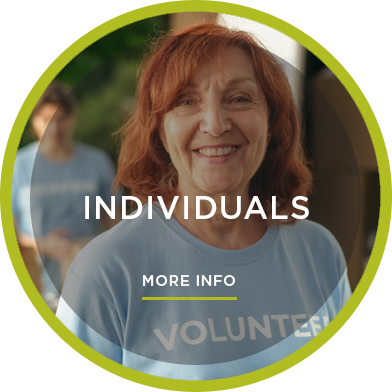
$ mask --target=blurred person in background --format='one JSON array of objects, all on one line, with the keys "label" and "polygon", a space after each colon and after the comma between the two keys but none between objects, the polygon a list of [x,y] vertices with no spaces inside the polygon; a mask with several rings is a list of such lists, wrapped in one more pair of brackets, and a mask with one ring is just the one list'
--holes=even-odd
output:
[{"label": "blurred person in background", "polygon": [[[95,201],[95,196],[100,196],[107,205],[111,206],[111,197],[110,188],[115,175],[115,169],[108,155],[103,151],[73,140],[73,131],[76,118],[76,100],[65,85],[55,81],[50,84],[36,104],[30,119],[32,130],[37,141],[20,149],[17,154],[14,170],[12,196],[13,212],[17,238],[27,268],[35,284],[50,307],[55,310],[63,282],[68,268],[77,252],[102,230],[100,221],[95,218],[95,203],[90,203],[90,219],[85,219],[85,196],[89,196],[91,201]],[[120,214],[116,210],[115,219],[111,219],[105,212],[102,216],[103,228],[110,228],[121,219]]]}]

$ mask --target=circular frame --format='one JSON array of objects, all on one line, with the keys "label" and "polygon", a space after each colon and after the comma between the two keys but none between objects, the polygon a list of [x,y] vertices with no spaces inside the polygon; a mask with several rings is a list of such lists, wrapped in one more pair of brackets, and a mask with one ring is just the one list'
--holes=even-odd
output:
[{"label": "circular frame", "polygon": [[[325,343],[343,326],[362,300],[375,276],[383,254],[388,234],[391,212],[391,177],[389,163],[385,145],[379,126],[370,106],[360,89],[345,69],[331,54],[315,41],[297,28],[275,17],[252,8],[221,2],[176,1],[142,8],[119,16],[99,26],[82,37],[62,53],[48,68],[38,80],[24,102],[14,123],[5,153],[1,179],[1,211],[5,238],[10,256],[19,279],[27,295],[39,313],[55,332],[72,347],[86,358],[105,369],[119,376],[145,385],[172,390],[194,391],[199,390],[220,390],[243,386],[269,378],[295,365],[313,353]],[[295,40],[314,54],[338,77],[349,93],[363,116],[373,143],[377,159],[380,179],[380,215],[376,239],[368,265],[362,278],[353,294],[345,306],[326,328],[300,349],[281,360],[269,366],[247,374],[223,379],[195,381],[176,380],[153,376],[127,368],[112,361],[90,348],[65,327],[47,306],[31,280],[21,256],[14,231],[11,200],[13,168],[20,139],[33,108],[45,89],[56,76],[70,61],[87,47],[104,36],[124,26],[143,19],[163,14],[180,12],[212,12],[230,14],[262,23],[283,33]]]}]

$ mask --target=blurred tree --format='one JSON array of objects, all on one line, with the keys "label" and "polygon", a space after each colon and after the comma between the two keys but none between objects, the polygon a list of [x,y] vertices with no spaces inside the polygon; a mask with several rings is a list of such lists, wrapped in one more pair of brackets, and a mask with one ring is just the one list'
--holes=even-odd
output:
[{"label": "blurred tree", "polygon": [[[75,129],[75,138],[87,144],[94,145],[107,151],[115,161],[117,154],[117,146],[112,134],[120,128],[126,116],[132,108],[136,85],[135,78],[140,58],[147,47],[146,43],[162,31],[168,31],[169,21],[167,14],[156,17],[142,20],[119,29],[103,37],[88,47],[64,67],[56,79],[65,83],[71,88],[77,99],[79,104],[78,116]],[[31,133],[25,130],[21,140],[20,148],[33,140]]]}]

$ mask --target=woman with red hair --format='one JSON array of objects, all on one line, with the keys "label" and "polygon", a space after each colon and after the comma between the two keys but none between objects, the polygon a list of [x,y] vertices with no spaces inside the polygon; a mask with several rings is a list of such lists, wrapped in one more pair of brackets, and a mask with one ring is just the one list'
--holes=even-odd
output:
[{"label": "woman with red hair", "polygon": [[305,219],[307,208],[293,200],[306,201],[313,181],[300,144],[299,114],[287,79],[278,61],[247,33],[228,29],[216,24],[199,24],[156,40],[144,61],[138,83],[137,104],[130,119],[121,130],[123,136],[116,182],[124,187],[130,195],[146,204],[133,215],[123,215],[123,222],[96,239],[80,253],[70,269],[57,315],[76,335],[100,353],[121,364],[149,374],[176,379],[214,379],[240,375],[269,365],[299,349],[321,331],[343,306],[350,294],[344,257],[338,243],[326,229]]}]

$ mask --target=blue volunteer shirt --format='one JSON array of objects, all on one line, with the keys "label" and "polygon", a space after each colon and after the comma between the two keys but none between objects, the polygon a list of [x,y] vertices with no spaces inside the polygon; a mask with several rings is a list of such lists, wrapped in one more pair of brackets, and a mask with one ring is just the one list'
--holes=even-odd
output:
[{"label": "blue volunteer shirt", "polygon": [[[125,220],[109,231],[99,236],[80,252],[70,269],[63,291],[57,314],[66,326],[90,346],[107,357],[126,366],[149,374],[176,379],[215,379],[247,373],[271,364],[295,351],[314,337],[336,316],[351,294],[347,278],[345,261],[340,247],[330,232],[318,224],[305,220],[293,225],[283,225],[279,228],[271,224],[262,239],[249,248],[238,250],[219,249],[200,241],[187,231],[173,218],[166,220],[160,210],[154,206],[152,220],[147,219],[147,208],[134,220]],[[145,297],[237,297],[236,301],[149,301]],[[183,282],[189,286],[181,286],[181,275],[186,276]],[[218,276],[215,286],[213,276]]]}]

